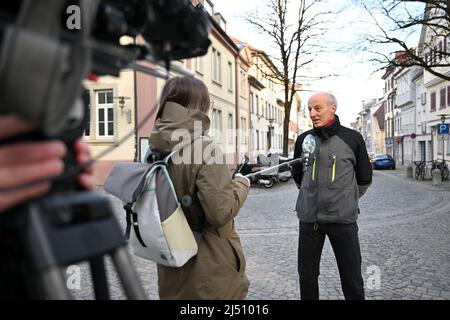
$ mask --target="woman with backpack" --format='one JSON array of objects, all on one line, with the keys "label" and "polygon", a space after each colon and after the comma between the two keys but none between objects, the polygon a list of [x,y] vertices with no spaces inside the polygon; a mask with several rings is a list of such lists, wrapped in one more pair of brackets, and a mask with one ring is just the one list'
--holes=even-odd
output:
[{"label": "woman with backpack", "polygon": [[184,145],[176,161],[174,156],[168,167],[169,174],[174,185],[178,199],[183,205],[183,209],[191,229],[198,234],[198,253],[179,269],[157,264],[159,294],[161,299],[244,299],[248,293],[249,282],[245,273],[246,263],[239,237],[235,229],[234,220],[249,193],[250,182],[247,178],[237,175],[233,180],[219,148],[204,134],[210,127],[210,120],[208,116],[210,101],[208,89],[202,81],[187,77],[175,77],[167,81],[162,91],[158,113],[150,138],[151,149],[167,155],[183,141]]}]

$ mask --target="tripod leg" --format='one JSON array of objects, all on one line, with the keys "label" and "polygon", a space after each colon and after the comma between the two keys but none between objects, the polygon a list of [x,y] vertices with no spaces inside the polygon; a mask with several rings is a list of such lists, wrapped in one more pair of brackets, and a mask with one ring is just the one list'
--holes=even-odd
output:
[{"label": "tripod leg", "polygon": [[123,287],[128,299],[135,300],[146,300],[147,298],[142,286],[140,282],[137,274],[131,264],[131,258],[125,248],[126,247],[120,247],[112,252],[111,256],[114,263]]},{"label": "tripod leg", "polygon": [[43,286],[46,293],[47,298],[51,300],[71,300],[72,298],[70,293],[67,287],[65,278],[61,271],[58,267],[52,267],[42,273],[41,277]]},{"label": "tripod leg", "polygon": [[89,260],[90,264],[93,282],[94,289],[96,300],[110,300],[109,288],[108,286],[107,277],[104,260],[103,256],[98,256]]}]

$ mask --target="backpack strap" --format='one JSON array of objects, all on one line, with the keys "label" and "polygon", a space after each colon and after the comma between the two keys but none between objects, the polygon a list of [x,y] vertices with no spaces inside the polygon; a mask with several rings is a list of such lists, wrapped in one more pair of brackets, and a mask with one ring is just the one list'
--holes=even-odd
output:
[{"label": "backpack strap", "polygon": [[144,242],[140,233],[138,222],[138,215],[134,212],[132,210],[132,203],[129,203],[124,206],[124,208],[126,212],[126,224],[127,222],[125,236],[128,241],[130,237],[131,228],[132,224],[135,232],[136,237],[140,243],[143,247],[147,247],[146,246]]},{"label": "backpack strap", "polygon": [[[198,174],[198,172],[197,171],[196,176],[193,180],[193,182],[189,188],[189,194],[183,196],[181,200],[182,205],[187,208],[191,206],[193,201],[193,197],[195,196],[195,188],[196,178]],[[163,161],[167,164],[171,157],[176,153],[180,151],[185,147],[189,145],[189,143],[178,148],[165,157]],[[205,136],[202,135],[193,140],[190,144],[193,144],[196,140],[201,139],[207,138],[209,137]]]}]

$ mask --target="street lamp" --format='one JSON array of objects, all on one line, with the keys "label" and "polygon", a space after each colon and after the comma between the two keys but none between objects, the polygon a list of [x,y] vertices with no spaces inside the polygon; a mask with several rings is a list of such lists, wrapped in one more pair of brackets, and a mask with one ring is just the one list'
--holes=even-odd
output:
[{"label": "street lamp", "polygon": [[130,124],[132,122],[131,117],[131,110],[129,110],[129,109],[125,112],[124,107],[125,109],[125,100],[127,100],[131,99],[130,97],[126,96],[116,96],[113,98],[118,100],[119,107],[121,111],[121,116],[125,116],[123,115],[126,113],[127,117],[127,123],[129,123]]}]

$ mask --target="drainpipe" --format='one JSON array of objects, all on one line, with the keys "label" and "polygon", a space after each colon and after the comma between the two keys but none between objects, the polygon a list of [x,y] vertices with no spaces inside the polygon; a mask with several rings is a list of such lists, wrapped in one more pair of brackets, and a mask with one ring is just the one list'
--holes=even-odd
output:
[{"label": "drainpipe", "polygon": [[[137,89],[137,72],[134,68],[133,71],[134,91],[134,127],[135,147],[135,151],[134,162],[139,162],[139,146],[138,127],[138,107],[137,100],[138,96]],[[133,38],[133,44],[136,45],[136,38]]]},{"label": "drainpipe", "polygon": [[235,136],[236,142],[235,163],[238,164],[239,162],[239,135],[237,134],[239,129],[240,117],[240,108],[239,99],[240,95],[238,82],[239,78],[239,72],[240,67],[238,65],[239,53],[239,51],[235,57],[235,94],[236,114],[236,138]]}]

